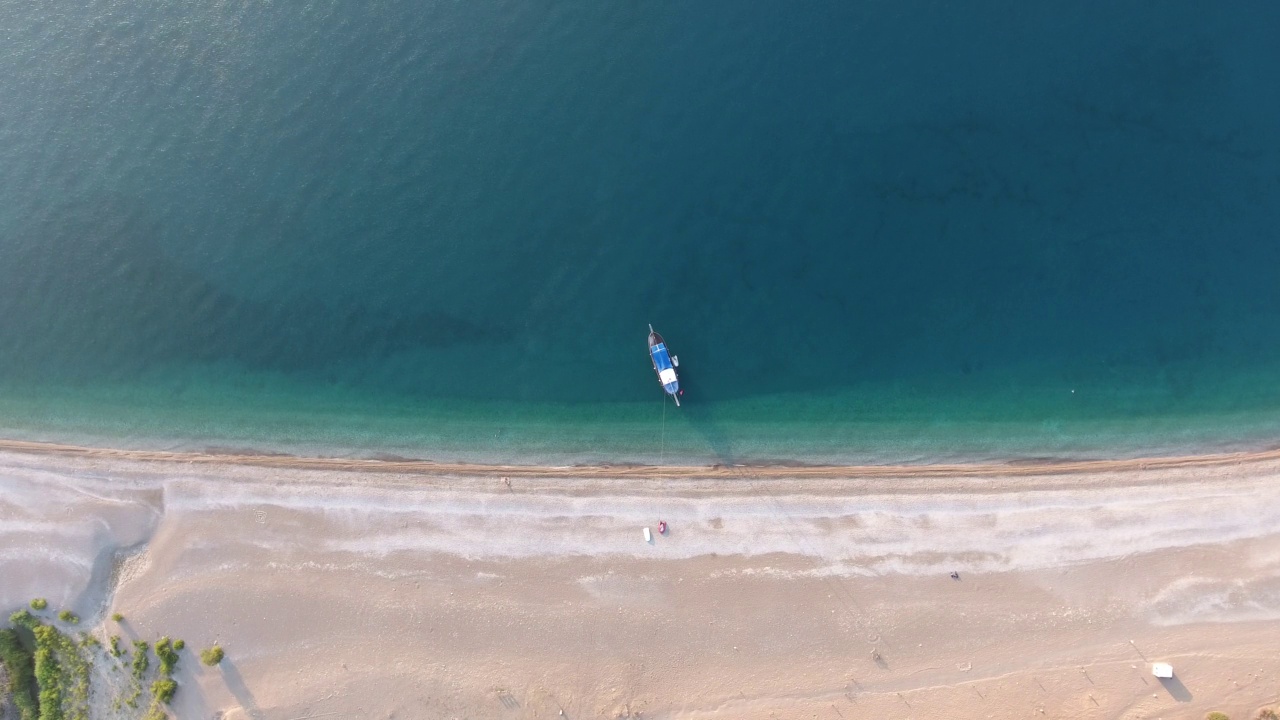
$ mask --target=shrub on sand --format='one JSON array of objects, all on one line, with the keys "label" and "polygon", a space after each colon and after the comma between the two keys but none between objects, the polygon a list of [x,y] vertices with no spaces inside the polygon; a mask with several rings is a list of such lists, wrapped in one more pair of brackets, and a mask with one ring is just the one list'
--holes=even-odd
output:
[{"label": "shrub on sand", "polygon": [[158,701],[167,705],[172,699],[177,689],[177,682],[169,678],[163,678],[157,680],[152,683],[151,690],[153,697]]},{"label": "shrub on sand", "polygon": [[125,618],[121,613],[116,612],[112,614],[111,618],[114,622],[119,623],[123,622]]},{"label": "shrub on sand", "polygon": [[172,641],[166,636],[159,639],[154,646],[154,651],[160,661],[160,673],[163,678],[167,678],[171,676],[178,662],[179,658],[177,653],[173,648]]},{"label": "shrub on sand", "polygon": [[200,655],[203,664],[210,667],[218,665],[222,660],[224,656],[223,650],[219,645],[215,645],[202,651]]},{"label": "shrub on sand", "polygon": [[30,601],[30,606],[33,610],[40,611],[45,609],[48,604],[46,599],[42,598],[36,598]]},{"label": "shrub on sand", "polygon": [[28,611],[24,609],[15,612],[11,614],[9,620],[13,625],[25,628],[34,631],[35,627],[41,624],[39,620]]},{"label": "shrub on sand", "polygon": [[76,624],[79,622],[79,618],[69,610],[64,609],[58,613],[58,618],[62,621],[69,624]]},{"label": "shrub on sand", "polygon": [[1257,711],[1256,720],[1280,720],[1280,715],[1278,715],[1276,711],[1270,708],[1264,708]]},{"label": "shrub on sand", "polygon": [[172,647],[174,651],[180,651],[184,649],[185,645],[185,641],[181,639],[178,639],[173,642]]},{"label": "shrub on sand", "polygon": [[0,633],[0,664],[8,671],[9,679],[7,688],[0,687],[0,696],[6,692],[10,693],[21,720],[37,720],[39,710],[36,700],[38,690],[34,670],[32,655],[23,647],[16,631],[4,628]]},{"label": "shrub on sand", "polygon": [[38,688],[38,702],[41,709],[42,720],[48,712],[50,718],[60,718],[64,695],[63,690],[64,685],[60,666],[57,660],[56,648],[60,634],[52,625],[39,625],[33,629],[36,640],[36,646],[34,654],[34,672]]},{"label": "shrub on sand", "polygon": [[1205,716],[1205,720],[1230,720],[1229,716],[1224,713],[1217,711],[1212,711]]},{"label": "shrub on sand", "polygon": [[137,680],[141,681],[145,674],[149,666],[149,658],[148,654],[150,649],[149,644],[145,641],[139,640],[134,642],[135,652],[132,664],[132,669],[133,675]]}]

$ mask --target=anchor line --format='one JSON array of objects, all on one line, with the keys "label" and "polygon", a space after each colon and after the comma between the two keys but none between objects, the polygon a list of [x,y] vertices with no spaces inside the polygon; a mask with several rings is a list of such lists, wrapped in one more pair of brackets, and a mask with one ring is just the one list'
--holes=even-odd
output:
[{"label": "anchor line", "polygon": [[665,420],[666,400],[666,396],[664,392],[663,399],[663,404],[660,437],[660,460],[659,465],[664,464],[665,454]]}]

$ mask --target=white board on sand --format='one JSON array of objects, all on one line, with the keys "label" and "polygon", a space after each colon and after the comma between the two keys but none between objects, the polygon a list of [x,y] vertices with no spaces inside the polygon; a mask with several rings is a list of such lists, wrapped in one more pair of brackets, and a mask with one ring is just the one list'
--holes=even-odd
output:
[{"label": "white board on sand", "polygon": [[1158,678],[1173,678],[1173,669],[1171,665],[1166,663],[1154,663],[1152,668],[1153,675]]},{"label": "white board on sand", "polygon": [[643,530],[643,535],[646,542],[652,542],[652,537],[651,531],[647,526]]}]

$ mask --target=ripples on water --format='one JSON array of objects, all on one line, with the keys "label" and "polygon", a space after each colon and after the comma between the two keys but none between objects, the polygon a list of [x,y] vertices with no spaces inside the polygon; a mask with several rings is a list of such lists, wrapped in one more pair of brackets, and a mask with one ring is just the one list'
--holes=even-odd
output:
[{"label": "ripples on water", "polygon": [[[1279,419],[1280,320],[1274,228],[1280,225],[1279,108],[1274,6],[1262,2],[1208,10],[1193,2],[1162,6],[1158,14],[1101,3],[1034,9],[1019,4],[962,10],[933,2],[862,9],[839,2],[775,9],[712,3],[683,8],[380,5],[376,12],[319,3],[167,10],[116,0],[57,14],[37,3],[9,8],[9,35],[0,60],[0,356],[0,423],[9,435],[149,444],[218,444],[475,457],[744,459],[766,457],[883,459],[1137,452],[1267,442]],[[688,403],[666,428],[641,340],[651,321],[681,354]]]}]

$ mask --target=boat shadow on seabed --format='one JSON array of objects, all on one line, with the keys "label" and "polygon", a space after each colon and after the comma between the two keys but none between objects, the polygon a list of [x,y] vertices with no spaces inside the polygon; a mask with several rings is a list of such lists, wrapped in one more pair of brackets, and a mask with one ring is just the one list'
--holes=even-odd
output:
[{"label": "boat shadow on seabed", "polygon": [[681,397],[684,401],[679,410],[689,427],[702,439],[713,455],[712,462],[731,467],[741,461],[734,458],[730,437],[716,418],[716,411],[711,403],[703,401],[696,393],[699,386],[697,372],[688,367],[681,366],[681,384],[688,392]]}]

